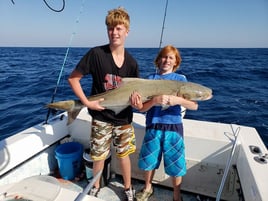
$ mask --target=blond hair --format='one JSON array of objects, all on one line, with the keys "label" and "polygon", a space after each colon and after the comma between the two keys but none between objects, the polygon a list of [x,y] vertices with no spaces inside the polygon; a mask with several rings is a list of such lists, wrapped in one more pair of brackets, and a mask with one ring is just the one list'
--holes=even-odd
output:
[{"label": "blond hair", "polygon": [[175,47],[171,45],[168,45],[161,49],[161,50],[158,54],[154,61],[154,63],[157,67],[158,68],[160,67],[159,64],[160,59],[163,57],[164,57],[171,52],[175,54],[176,62],[173,68],[173,72],[174,72],[178,69],[180,64],[181,64],[182,58],[181,58],[179,50]]},{"label": "blond hair", "polygon": [[119,8],[113,9],[108,11],[105,22],[107,27],[114,27],[120,24],[120,25],[122,24],[127,28],[125,29],[129,30],[130,24],[130,18],[126,10],[122,7],[117,7]]}]

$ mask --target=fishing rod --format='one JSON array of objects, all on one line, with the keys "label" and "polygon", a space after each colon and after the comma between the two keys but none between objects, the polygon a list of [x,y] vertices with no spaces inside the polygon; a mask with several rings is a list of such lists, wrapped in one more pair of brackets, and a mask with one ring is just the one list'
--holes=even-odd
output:
[{"label": "fishing rod", "polygon": [[[159,50],[158,51],[160,52],[162,44],[163,41],[162,41],[164,30],[166,16],[168,4],[168,0],[166,0],[166,2],[164,14],[162,26],[161,35],[160,35]],[[158,70],[156,67],[156,74]]]},{"label": "fishing rod", "polygon": [[[54,101],[55,96],[57,92],[58,87],[60,82],[65,65],[69,52],[73,39],[73,38],[76,33],[75,31],[71,34],[71,36],[69,42],[69,44],[65,54],[64,60],[59,74],[56,86],[52,95],[50,103],[53,103]],[[78,24],[80,20],[79,20],[83,10],[84,6],[84,4],[85,0],[82,0],[81,3],[80,11],[78,16],[76,20],[76,24],[74,25],[77,25]],[[52,110],[53,109],[49,108],[46,116],[45,123],[43,124],[47,124],[48,120],[49,117]],[[77,27],[75,27],[75,30],[76,30]]]},{"label": "fishing rod", "polygon": [[166,4],[165,9],[163,21],[161,33],[159,47],[159,51],[161,48],[163,35],[165,23],[166,16],[168,4],[168,0],[166,0]]}]

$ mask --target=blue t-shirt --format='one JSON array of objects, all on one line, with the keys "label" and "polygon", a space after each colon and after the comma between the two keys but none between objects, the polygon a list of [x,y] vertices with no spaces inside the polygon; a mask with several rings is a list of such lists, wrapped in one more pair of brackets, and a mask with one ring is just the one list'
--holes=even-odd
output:
[{"label": "blue t-shirt", "polygon": [[[154,124],[180,124],[182,123],[181,112],[181,106],[179,105],[174,105],[176,106],[171,106],[166,109],[163,109],[162,106],[155,106],[148,110],[146,114],[146,127],[150,127]],[[187,82],[187,80],[185,76],[180,74],[174,73],[170,73],[168,74],[161,75],[157,74],[152,74],[148,76],[148,79],[153,79],[158,80],[156,79],[173,80]]]}]

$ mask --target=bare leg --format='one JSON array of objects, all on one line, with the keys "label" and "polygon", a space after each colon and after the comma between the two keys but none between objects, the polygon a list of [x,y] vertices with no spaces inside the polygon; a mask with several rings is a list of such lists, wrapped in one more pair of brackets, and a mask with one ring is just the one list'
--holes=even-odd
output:
[{"label": "bare leg", "polygon": [[152,182],[155,172],[155,170],[150,170],[152,171],[145,171],[145,191],[149,192],[151,190],[152,186]]},{"label": "bare leg", "polygon": [[182,177],[172,177],[173,187],[173,200],[176,201],[181,201],[181,199],[180,186],[182,181]]},{"label": "bare leg", "polygon": [[[94,161],[93,164],[93,171],[94,177],[99,171],[103,170],[104,166],[104,161],[106,160],[101,160],[97,161]],[[96,188],[100,188],[100,181],[101,177],[99,177],[96,181],[94,185]]]},{"label": "bare leg", "polygon": [[131,164],[129,156],[126,156],[122,158],[119,158],[119,160],[121,167],[122,174],[124,182],[124,187],[125,189],[129,189],[131,186]]},{"label": "bare leg", "polygon": [[152,181],[154,176],[155,170],[149,170],[151,171],[146,171],[144,172],[145,180],[145,185],[143,189],[141,189],[141,191],[136,194],[136,200],[139,201],[148,200],[150,196],[151,196],[153,192]]}]

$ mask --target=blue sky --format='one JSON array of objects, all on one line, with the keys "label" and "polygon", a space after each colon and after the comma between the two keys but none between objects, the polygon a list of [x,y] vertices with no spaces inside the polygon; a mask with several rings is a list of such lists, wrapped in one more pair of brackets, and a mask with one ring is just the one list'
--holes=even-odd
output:
[{"label": "blue sky", "polygon": [[[65,47],[69,46],[78,47],[91,47],[109,42],[108,41],[104,20],[108,10],[122,6],[129,12],[131,19],[131,23],[130,32],[126,42],[126,47],[158,47],[159,45],[166,0],[66,0],[65,9],[61,12],[54,12],[48,9],[43,0],[14,0],[15,4],[10,0],[0,0],[0,46],[4,46]],[[172,44],[179,48],[188,47],[268,47],[268,0],[169,0],[162,45]],[[62,7],[62,0],[46,0],[52,7],[58,9]]]}]

